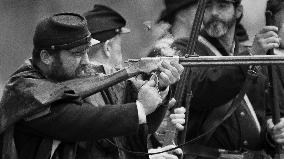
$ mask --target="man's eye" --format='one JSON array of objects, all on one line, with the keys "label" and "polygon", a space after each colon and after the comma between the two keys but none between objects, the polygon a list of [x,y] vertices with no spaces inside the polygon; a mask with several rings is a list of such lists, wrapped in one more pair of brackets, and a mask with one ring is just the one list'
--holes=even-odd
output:
[{"label": "man's eye", "polygon": [[81,52],[75,52],[73,53],[75,56],[79,56],[78,57],[83,55],[83,53]]}]

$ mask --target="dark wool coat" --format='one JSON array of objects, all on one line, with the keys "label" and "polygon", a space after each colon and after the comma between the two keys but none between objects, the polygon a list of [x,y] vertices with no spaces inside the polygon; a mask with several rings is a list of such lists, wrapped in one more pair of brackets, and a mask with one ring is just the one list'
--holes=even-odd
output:
[{"label": "dark wool coat", "polygon": [[[218,66],[214,67],[203,67],[193,68],[189,78],[188,77],[193,94],[190,107],[188,123],[187,140],[188,141],[208,131],[205,126],[206,120],[213,110],[227,103],[234,98],[235,98],[241,89],[247,75],[248,66]],[[251,118],[242,118],[240,115],[244,108],[241,106],[226,120],[218,127],[209,139],[202,139],[197,141],[196,143],[214,148],[220,148],[230,150],[246,150],[244,149],[259,150],[264,149],[268,147],[266,133],[266,109],[269,109],[267,89],[268,85],[267,77],[261,72],[265,72],[265,69],[257,72],[257,78],[253,80],[252,84],[247,91],[247,95],[251,103],[256,114],[261,127],[261,131],[259,135],[250,125],[253,125]],[[194,52],[200,56],[216,56],[208,45],[207,45],[199,41]],[[224,57],[229,55],[217,40],[209,37],[206,33],[202,32],[202,37],[205,38],[208,43],[214,46]],[[178,50],[184,52],[187,44],[187,39],[177,39],[173,46]],[[248,55],[248,51],[239,52],[239,45],[237,41],[236,42],[234,53],[236,55]]]}]

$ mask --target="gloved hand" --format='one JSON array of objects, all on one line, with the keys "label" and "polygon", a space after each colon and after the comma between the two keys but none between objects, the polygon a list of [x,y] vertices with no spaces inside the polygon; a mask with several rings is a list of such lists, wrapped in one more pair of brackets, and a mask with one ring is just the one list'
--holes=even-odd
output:
[{"label": "gloved hand", "polygon": [[154,86],[156,85],[156,81],[154,80],[154,76],[152,76],[149,81],[144,84],[140,89],[138,93],[138,101],[143,105],[144,111],[146,115],[150,114],[155,111],[158,106],[158,105],[162,103],[162,99],[160,95],[159,94],[158,89]]},{"label": "gloved hand", "polygon": [[[178,159],[178,156],[181,156],[183,152],[182,151],[179,147],[178,149],[176,149],[170,152],[165,152],[160,154],[150,155],[149,158],[152,159]],[[151,153],[159,152],[171,149],[175,147],[175,145],[169,145],[167,146],[166,146],[162,148],[153,149],[149,149],[148,152]]]}]

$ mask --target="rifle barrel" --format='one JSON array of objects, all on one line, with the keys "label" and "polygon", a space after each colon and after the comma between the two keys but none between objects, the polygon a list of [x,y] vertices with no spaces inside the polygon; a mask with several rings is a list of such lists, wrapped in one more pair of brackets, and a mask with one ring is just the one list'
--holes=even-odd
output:
[{"label": "rifle barrel", "polygon": [[179,60],[180,64],[184,66],[192,66],[190,67],[199,66],[224,66],[243,65],[269,65],[273,64],[278,65],[283,65],[284,63],[284,56],[278,55],[259,55],[257,56],[202,56],[184,57],[180,57]]}]

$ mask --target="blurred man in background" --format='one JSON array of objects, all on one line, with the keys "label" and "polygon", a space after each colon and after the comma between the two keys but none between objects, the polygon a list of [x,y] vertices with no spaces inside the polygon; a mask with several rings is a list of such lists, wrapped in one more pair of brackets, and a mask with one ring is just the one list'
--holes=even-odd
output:
[{"label": "blurred man in background", "polygon": [[[96,45],[91,48],[88,54],[91,62],[92,63],[102,68],[102,72],[105,74],[109,74],[117,70],[121,69],[122,63],[122,57],[121,44],[123,35],[130,32],[130,29],[125,27],[126,21],[119,13],[112,9],[106,6],[102,5],[94,5],[93,9],[85,13],[84,14],[88,22],[88,27],[91,33],[91,36],[101,41],[101,43]],[[126,137],[121,137],[115,138],[116,144],[120,146],[128,149],[134,151],[141,151],[147,152],[147,145],[144,137],[147,136],[147,133],[142,136],[142,132],[140,136]],[[128,99],[124,98],[135,91],[135,89],[139,88],[143,81],[135,79],[133,79],[128,82],[128,86],[124,83],[119,84],[113,87],[113,91],[118,97],[118,103],[125,103]],[[112,155],[107,149],[116,148],[112,145],[102,144],[105,140],[99,140],[100,144],[93,145],[93,157],[96,158],[100,155],[104,154],[105,157]],[[178,128],[182,129],[183,127],[180,125],[184,123],[184,109],[177,110],[176,118],[172,120],[175,125],[176,123]],[[119,150],[119,156],[121,159],[132,158],[138,158],[144,156],[139,156],[134,154],[128,153],[122,150]],[[150,158],[166,158],[173,159],[177,157],[166,153],[150,156]],[[93,101],[101,101],[101,94],[96,94],[96,99]],[[157,128],[151,128],[148,133],[153,133]],[[134,87],[129,87],[129,83],[133,83]],[[163,149],[157,149],[156,151],[166,150],[167,148]],[[168,147],[169,149],[173,147],[174,146]],[[155,113],[151,116],[154,117]]]}]

